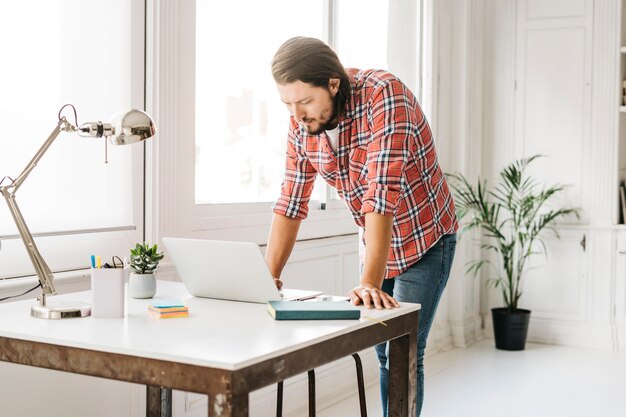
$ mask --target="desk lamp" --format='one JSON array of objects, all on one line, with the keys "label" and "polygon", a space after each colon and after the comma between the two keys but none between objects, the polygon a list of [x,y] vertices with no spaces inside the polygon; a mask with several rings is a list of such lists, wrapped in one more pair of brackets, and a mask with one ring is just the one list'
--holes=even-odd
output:
[{"label": "desk lamp", "polygon": [[[21,213],[15,199],[16,192],[61,132],[77,133],[80,137],[87,137],[104,138],[106,148],[107,138],[113,145],[124,145],[142,141],[155,135],[156,129],[153,120],[143,111],[133,109],[115,115],[110,123],[94,122],[86,123],[78,127],[75,107],[71,105],[64,105],[59,112],[59,122],[50,135],[20,175],[14,180],[7,176],[12,182],[4,186],[0,181],[0,190],[6,201],[36,272],[42,290],[37,303],[31,307],[31,313],[32,317],[53,319],[83,317],[90,316],[90,305],[86,303],[70,302],[47,302],[46,297],[57,293],[54,284],[53,276],[50,269],[40,253]],[[76,126],[71,124],[61,113],[66,106],[73,108]]]}]

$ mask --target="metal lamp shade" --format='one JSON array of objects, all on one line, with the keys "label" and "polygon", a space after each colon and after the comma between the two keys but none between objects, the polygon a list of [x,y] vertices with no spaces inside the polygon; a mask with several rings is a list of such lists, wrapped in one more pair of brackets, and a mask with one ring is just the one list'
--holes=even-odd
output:
[{"label": "metal lamp shade", "polygon": [[111,121],[112,131],[110,138],[112,144],[117,145],[124,145],[142,141],[156,135],[156,128],[154,122],[150,116],[144,112],[136,109],[132,109],[128,111],[116,114]]}]

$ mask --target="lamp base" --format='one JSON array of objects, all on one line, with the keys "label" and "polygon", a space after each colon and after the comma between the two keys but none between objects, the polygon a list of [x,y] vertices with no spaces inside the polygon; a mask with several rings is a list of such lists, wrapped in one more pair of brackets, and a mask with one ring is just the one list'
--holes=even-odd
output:
[{"label": "lamp base", "polygon": [[70,301],[68,302],[47,302],[46,305],[33,305],[31,308],[31,316],[36,318],[51,319],[80,318],[90,316],[91,312],[91,308],[89,304],[80,302],[74,302]]}]

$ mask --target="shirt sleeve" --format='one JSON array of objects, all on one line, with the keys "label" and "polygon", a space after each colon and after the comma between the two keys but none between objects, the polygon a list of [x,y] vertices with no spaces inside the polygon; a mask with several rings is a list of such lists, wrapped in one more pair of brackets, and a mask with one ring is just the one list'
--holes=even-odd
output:
[{"label": "shirt sleeve", "polygon": [[367,189],[363,197],[362,214],[373,212],[385,215],[394,215],[400,199],[405,183],[403,177],[406,164],[410,155],[410,146],[416,125],[415,120],[415,111],[416,103],[412,103],[411,94],[399,80],[394,79],[376,89],[372,95],[368,118],[370,127],[371,139],[367,147]]},{"label": "shirt sleeve", "polygon": [[286,155],[285,173],[281,189],[281,195],[273,207],[273,212],[291,218],[305,219],[308,214],[308,205],[317,173],[306,154],[299,131],[299,127],[292,116],[288,136]]}]

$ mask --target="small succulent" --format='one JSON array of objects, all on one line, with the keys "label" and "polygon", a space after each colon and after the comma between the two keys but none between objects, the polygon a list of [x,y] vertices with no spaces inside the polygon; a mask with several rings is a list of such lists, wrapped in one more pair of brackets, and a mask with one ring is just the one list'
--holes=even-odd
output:
[{"label": "small succulent", "polygon": [[159,262],[163,259],[164,255],[163,252],[159,253],[156,243],[152,246],[145,242],[143,244],[137,243],[134,249],[129,250],[131,254],[130,261],[130,265],[133,271],[138,274],[151,274],[157,269]]}]

